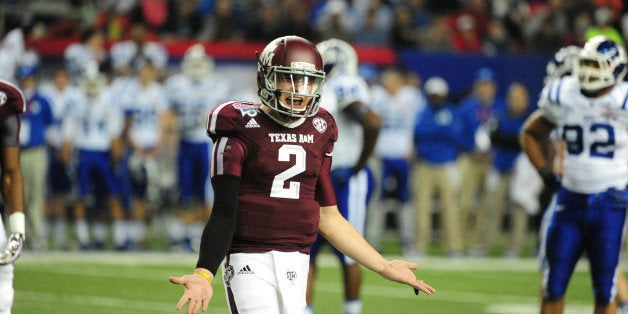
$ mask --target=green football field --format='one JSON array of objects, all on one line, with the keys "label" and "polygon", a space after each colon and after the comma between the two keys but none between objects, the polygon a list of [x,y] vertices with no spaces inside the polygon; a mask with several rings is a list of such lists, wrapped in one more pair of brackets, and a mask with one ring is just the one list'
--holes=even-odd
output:
[{"label": "green football field", "polygon": [[[64,253],[60,252],[36,253],[27,252],[16,262],[14,284],[16,291],[13,313],[177,313],[175,306],[182,293],[182,287],[170,284],[166,278],[190,273],[196,260],[196,254],[158,252],[148,253]],[[363,313],[534,313],[538,313],[537,287],[538,283],[537,261],[533,259],[507,260],[499,258],[461,258],[453,260],[445,258],[432,257],[419,260],[418,276],[436,288],[437,294],[430,296],[423,295],[415,296],[411,288],[387,281],[369,271],[364,271],[363,298]],[[341,313],[342,300],[340,274],[336,260],[326,254],[321,260],[322,266],[316,288],[315,308],[317,313]],[[566,313],[592,313],[590,286],[586,263],[581,262],[568,290]],[[209,308],[208,313],[228,313],[223,286],[219,281],[213,284],[216,292]]]}]

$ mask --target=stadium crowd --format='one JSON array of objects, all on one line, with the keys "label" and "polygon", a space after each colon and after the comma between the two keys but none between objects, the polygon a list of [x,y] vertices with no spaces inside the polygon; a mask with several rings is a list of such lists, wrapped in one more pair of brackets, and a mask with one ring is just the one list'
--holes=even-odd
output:
[{"label": "stadium crowd", "polygon": [[[422,0],[358,1],[233,0],[133,1],[4,1],[3,27],[0,68],[0,76],[21,86],[30,106],[23,118],[21,136],[25,172],[26,210],[32,235],[27,244],[31,250],[62,249],[106,249],[127,250],[165,248],[194,251],[206,219],[211,211],[212,193],[207,177],[211,142],[205,134],[207,105],[219,103],[244,92],[234,90],[216,69],[213,58],[196,45],[187,50],[182,59],[173,61],[163,43],[174,37],[202,41],[265,42],[288,33],[318,41],[335,37],[357,45],[379,46],[428,52],[493,55],[536,54],[550,56],[566,45],[581,45],[593,35],[603,34],[623,44],[628,32],[628,15],[621,1],[607,0],[490,1]],[[530,175],[530,168],[522,164],[517,130],[535,106],[536,95],[529,95],[526,86],[516,82],[498,92],[498,78],[490,67],[476,71],[470,93],[453,99],[447,81],[437,77],[423,79],[415,73],[396,68],[381,69],[363,66],[360,72],[370,83],[374,110],[384,119],[378,145],[389,144],[391,134],[402,134],[409,146],[395,157],[409,160],[414,169],[407,183],[412,192],[394,189],[403,183],[383,175],[380,162],[391,149],[380,147],[371,161],[380,188],[371,201],[369,229],[366,238],[382,251],[383,229],[391,224],[378,211],[400,212],[401,252],[413,258],[440,253],[453,257],[492,254],[497,246],[504,250],[496,253],[511,257],[534,253],[524,250],[532,228],[528,218],[539,213],[544,205],[533,201],[541,191],[520,175]],[[62,64],[49,65],[28,42],[42,39],[77,38],[64,51]],[[497,232],[512,231],[512,238],[496,246]],[[433,235],[443,239],[442,252],[429,245]],[[506,211],[513,220],[503,228],[501,215]],[[434,208],[441,218],[430,223]],[[248,100],[256,101],[255,91],[248,91]],[[398,116],[416,118],[399,124]],[[391,199],[403,209],[394,209]],[[42,68],[53,68],[52,76]],[[527,169],[515,174],[517,167]]]},{"label": "stadium crowd", "polygon": [[292,0],[122,0],[97,1],[81,0],[53,1],[29,0],[23,1],[3,1],[5,25],[18,24],[28,27],[31,38],[77,38],[87,28],[103,29],[106,40],[113,42],[124,39],[134,22],[145,22],[150,34],[163,40],[170,38],[185,38],[216,41],[245,41],[266,42],[287,33],[309,38],[316,42],[329,38],[339,38],[355,44],[389,46],[398,49],[417,49],[427,52],[452,52],[494,55],[499,54],[527,53],[550,54],[564,46],[572,44],[580,46],[594,34],[604,34],[622,43],[628,31],[628,14],[621,0],[474,0],[470,1],[450,0],[317,0],[300,1]]}]

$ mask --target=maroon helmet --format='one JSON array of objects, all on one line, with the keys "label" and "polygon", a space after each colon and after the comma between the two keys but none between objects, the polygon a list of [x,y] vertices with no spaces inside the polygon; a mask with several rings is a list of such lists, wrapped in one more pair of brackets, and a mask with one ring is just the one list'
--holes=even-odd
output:
[{"label": "maroon helmet", "polygon": [[[313,116],[318,112],[322,86],[325,76],[322,58],[314,44],[303,38],[296,36],[284,36],[276,39],[269,43],[258,57],[258,67],[257,71],[258,93],[263,104],[280,113],[292,118],[299,118]],[[284,93],[288,97],[281,97]],[[285,87],[280,89],[279,84]]]},{"label": "maroon helmet", "polygon": [[8,107],[12,111],[19,113],[25,112],[26,108],[26,104],[24,95],[22,91],[14,84],[4,80],[0,80],[0,107]]}]

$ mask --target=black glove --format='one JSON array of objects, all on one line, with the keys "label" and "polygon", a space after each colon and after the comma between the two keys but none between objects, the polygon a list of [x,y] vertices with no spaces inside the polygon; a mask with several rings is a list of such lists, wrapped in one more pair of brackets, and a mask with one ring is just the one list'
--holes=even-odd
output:
[{"label": "black glove", "polygon": [[545,166],[538,170],[538,171],[544,183],[546,189],[551,190],[549,191],[555,192],[560,186],[560,177],[551,170],[550,167]]}]

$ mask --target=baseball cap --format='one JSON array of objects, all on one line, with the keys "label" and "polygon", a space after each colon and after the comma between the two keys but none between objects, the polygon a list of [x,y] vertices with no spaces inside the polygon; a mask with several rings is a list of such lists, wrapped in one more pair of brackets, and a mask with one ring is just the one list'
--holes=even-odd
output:
[{"label": "baseball cap", "polygon": [[32,77],[36,75],[37,73],[37,67],[32,65],[22,65],[18,67],[17,74],[17,78],[22,79],[28,77]]},{"label": "baseball cap", "polygon": [[495,80],[495,76],[492,70],[488,68],[484,67],[483,67],[476,72],[475,77],[475,81],[487,81],[494,82]]},{"label": "baseball cap", "polygon": [[424,87],[425,93],[429,95],[435,95],[443,97],[447,96],[449,92],[449,88],[447,82],[443,78],[436,76],[430,78],[425,82]]}]

